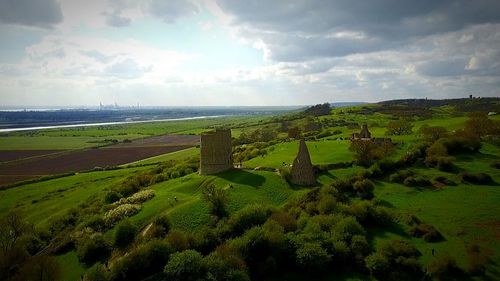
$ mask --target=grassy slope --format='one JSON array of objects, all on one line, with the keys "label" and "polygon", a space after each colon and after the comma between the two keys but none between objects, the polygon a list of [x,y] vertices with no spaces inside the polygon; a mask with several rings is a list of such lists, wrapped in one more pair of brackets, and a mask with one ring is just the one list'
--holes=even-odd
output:
[{"label": "grassy slope", "polygon": [[28,221],[39,227],[44,227],[49,220],[64,214],[70,209],[87,200],[90,196],[94,195],[115,183],[122,181],[124,177],[128,176],[136,171],[141,170],[146,168],[133,168],[99,172],[83,173],[71,176],[29,184],[1,191],[0,192],[0,213],[4,213],[15,208],[21,211]]},{"label": "grassy slope", "polygon": [[[352,155],[350,151],[348,151],[349,141],[325,140],[313,142],[306,142],[311,156],[311,160],[313,164],[323,164],[341,162],[347,162],[352,161]],[[282,163],[292,164],[298,150],[298,142],[291,142],[281,143],[273,146],[272,150],[268,149],[268,154],[263,157],[257,157],[243,163],[243,166],[252,168],[258,166],[278,168],[282,167]]]}]

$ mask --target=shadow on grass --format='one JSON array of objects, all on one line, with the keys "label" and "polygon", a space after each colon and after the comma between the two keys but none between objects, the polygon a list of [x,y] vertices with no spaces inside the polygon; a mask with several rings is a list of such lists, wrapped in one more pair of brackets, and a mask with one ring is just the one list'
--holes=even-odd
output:
[{"label": "shadow on grass", "polygon": [[252,173],[245,170],[238,169],[234,169],[229,171],[228,171],[217,174],[215,176],[234,183],[236,184],[240,184],[247,185],[257,188],[261,186],[265,181],[265,177],[262,176],[255,173]]},{"label": "shadow on grass", "polygon": [[369,228],[367,232],[367,237],[372,247],[375,238],[392,238],[392,236],[388,234],[394,234],[402,238],[407,239],[411,238],[411,237],[399,223],[393,223],[387,226],[373,227]]}]

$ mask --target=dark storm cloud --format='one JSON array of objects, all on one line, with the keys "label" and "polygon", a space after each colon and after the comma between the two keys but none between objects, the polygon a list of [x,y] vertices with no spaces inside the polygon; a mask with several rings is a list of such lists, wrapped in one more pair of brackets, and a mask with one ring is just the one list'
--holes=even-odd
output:
[{"label": "dark storm cloud", "polygon": [[151,0],[149,8],[149,12],[153,15],[161,19],[167,23],[174,23],[178,18],[198,13],[199,10],[198,7],[191,2],[186,0],[167,0],[169,1],[161,0]]},{"label": "dark storm cloud", "polygon": [[271,59],[278,61],[298,61],[320,57],[341,56],[356,53],[363,53],[398,48],[410,43],[414,38],[459,30],[469,25],[500,22],[500,0],[466,0],[446,1],[424,0],[418,1],[384,0],[359,1],[345,0],[316,0],[270,1],[216,0],[222,10],[233,16],[233,24],[239,27],[240,33],[249,38],[260,38],[269,49]]},{"label": "dark storm cloud", "polygon": [[0,22],[8,24],[14,24],[28,26],[34,26],[46,28],[49,28],[56,24],[61,22],[63,18],[61,10],[60,4],[54,0],[0,0]]},{"label": "dark storm cloud", "polygon": [[500,1],[494,0],[458,0],[454,1],[422,0],[417,1],[389,0],[356,1],[348,0],[316,0],[271,1],[261,0],[254,1],[234,0],[218,0],[217,2],[223,10],[235,16],[235,22],[242,24],[247,23],[259,29],[292,32],[314,33],[335,30],[350,30],[363,31],[383,37],[404,37],[431,34],[438,32],[457,30],[468,24],[474,24],[490,22],[498,22],[500,18]]}]

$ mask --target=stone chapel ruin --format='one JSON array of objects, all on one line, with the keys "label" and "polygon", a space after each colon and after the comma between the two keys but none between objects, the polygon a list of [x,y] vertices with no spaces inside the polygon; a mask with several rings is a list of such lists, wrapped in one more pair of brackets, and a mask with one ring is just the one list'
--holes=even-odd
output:
[{"label": "stone chapel ruin", "polygon": [[229,129],[216,129],[215,131],[207,132],[201,134],[200,157],[200,169],[199,171],[200,175],[207,175],[214,174],[234,168],[233,167],[232,147],[231,130]]},{"label": "stone chapel ruin", "polygon": [[314,174],[313,165],[312,165],[308,149],[304,139],[301,139],[300,141],[298,154],[294,160],[291,170],[291,183],[298,185],[306,186],[315,185],[316,181]]}]

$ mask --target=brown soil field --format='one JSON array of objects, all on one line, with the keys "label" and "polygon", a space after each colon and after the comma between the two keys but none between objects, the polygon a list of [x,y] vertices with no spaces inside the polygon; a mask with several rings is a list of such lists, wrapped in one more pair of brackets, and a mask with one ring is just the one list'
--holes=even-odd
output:
[{"label": "brown soil field", "polygon": [[163,135],[161,136],[157,136],[134,140],[129,143],[122,143],[112,146],[115,147],[127,147],[148,146],[157,146],[173,144],[180,145],[190,145],[194,146],[200,143],[200,136],[194,135]]},{"label": "brown soil field", "polygon": [[199,136],[187,135],[168,135],[136,140],[129,143],[124,143],[106,147],[70,151],[58,153],[52,153],[37,151],[19,151],[10,151],[10,153],[5,153],[2,159],[20,160],[0,163],[0,185],[10,184],[22,180],[26,180],[40,177],[46,175],[52,175],[89,170],[98,167],[103,167],[120,165],[159,155],[184,149],[195,146],[199,143]]},{"label": "brown soil field", "polygon": [[61,152],[64,150],[0,150],[0,162],[3,162],[17,160],[27,158],[44,155]]}]

